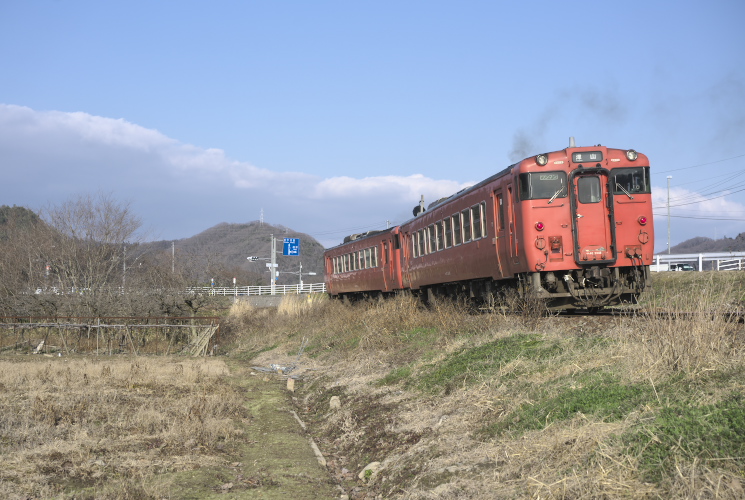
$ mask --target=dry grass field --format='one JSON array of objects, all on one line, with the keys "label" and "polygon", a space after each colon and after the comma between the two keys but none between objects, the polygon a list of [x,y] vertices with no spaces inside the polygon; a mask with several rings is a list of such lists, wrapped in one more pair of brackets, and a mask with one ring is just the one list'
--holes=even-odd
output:
[{"label": "dry grass field", "polygon": [[[744,308],[743,273],[661,273],[634,316],[539,316],[529,307],[521,314],[477,314],[461,304],[442,303],[428,310],[410,298],[349,305],[320,298],[289,297],[279,309],[255,309],[237,302],[224,325],[226,336],[218,357],[4,355],[0,360],[0,493],[9,498],[340,498],[473,499],[488,498],[742,498],[745,494],[745,326],[727,312]],[[250,366],[296,365],[297,391],[287,394],[282,377],[251,374]],[[289,410],[298,414],[328,460],[327,472],[316,466],[307,439]]]}]

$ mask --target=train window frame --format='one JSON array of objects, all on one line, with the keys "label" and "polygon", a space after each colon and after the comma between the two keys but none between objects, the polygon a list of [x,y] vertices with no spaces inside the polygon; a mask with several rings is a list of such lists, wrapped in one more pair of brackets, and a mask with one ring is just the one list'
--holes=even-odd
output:
[{"label": "train window frame", "polygon": [[437,221],[435,224],[436,239],[437,245],[437,251],[440,251],[444,249],[443,232],[443,221]]},{"label": "train window frame", "polygon": [[415,232],[411,234],[412,251],[412,257],[417,259],[418,255],[417,232]]},{"label": "train window frame", "polygon": [[[610,173],[612,190],[614,195],[618,195],[651,194],[651,188],[650,167],[645,166],[633,167],[619,167],[611,169]],[[632,175],[636,173],[641,175],[643,185],[637,185],[638,180],[631,184],[624,182],[619,182],[618,176],[623,175]]]},{"label": "train window frame", "polygon": [[372,251],[372,258],[371,256],[372,262],[372,267],[377,268],[378,266],[378,248],[373,246]]},{"label": "train window frame", "polygon": [[368,269],[372,267],[372,255],[371,248],[366,248],[364,251],[364,255],[365,259],[364,264],[365,262],[365,269]]},{"label": "train window frame", "polygon": [[434,223],[429,225],[426,229],[427,241],[427,254],[435,253],[436,249],[436,233]]},{"label": "train window frame", "polygon": [[471,218],[472,232],[473,240],[480,240],[483,236],[483,226],[481,206],[480,204],[476,204],[471,207]]},{"label": "train window frame", "polygon": [[[555,171],[537,172],[527,172],[519,174],[516,202],[529,200],[565,198],[568,196],[567,183],[567,172],[560,170]],[[552,180],[558,180],[562,190],[559,191],[556,184],[552,185],[547,183]],[[555,175],[556,179],[549,178]],[[542,181],[547,184],[539,184]],[[545,176],[545,180],[540,178]],[[541,189],[538,189],[539,185]]]},{"label": "train window frame", "polygon": [[482,238],[486,238],[488,235],[487,214],[486,207],[486,202],[482,201],[480,204],[481,212],[481,230]]},{"label": "train window frame", "polygon": [[462,244],[462,225],[461,223],[460,212],[456,213],[451,218],[453,222],[453,228],[454,246],[458,246]]},{"label": "train window frame", "polygon": [[426,245],[425,234],[424,229],[420,229],[418,232],[418,237],[419,251],[420,257],[426,255]]},{"label": "train window frame", "polygon": [[581,176],[577,178],[577,198],[580,204],[593,204],[601,202],[603,197],[601,182],[599,177],[594,175],[588,176]]},{"label": "train window frame", "polygon": [[463,242],[464,244],[468,243],[473,240],[472,227],[472,222],[470,216],[470,208],[461,211],[462,224],[463,236]]},{"label": "train window frame", "polygon": [[452,247],[452,217],[448,217],[443,220],[443,227],[444,247],[445,249]]}]

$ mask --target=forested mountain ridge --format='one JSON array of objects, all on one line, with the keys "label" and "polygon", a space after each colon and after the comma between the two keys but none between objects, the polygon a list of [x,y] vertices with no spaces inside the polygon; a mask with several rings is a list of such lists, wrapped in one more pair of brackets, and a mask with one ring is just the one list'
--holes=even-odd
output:
[{"label": "forested mountain ridge", "polygon": [[[208,283],[214,277],[216,286],[232,286],[232,279],[236,278],[238,286],[269,284],[269,274],[266,265],[270,260],[271,234],[276,238],[276,259],[280,274],[277,284],[297,284],[300,278],[299,273],[302,262],[303,283],[323,282],[323,246],[311,236],[280,225],[273,225],[256,221],[245,223],[221,223],[189,238],[172,241],[160,241],[140,244],[138,251],[145,253],[172,253],[174,267],[186,265],[199,268],[204,271],[203,280]],[[300,256],[286,256],[282,255],[284,238],[300,238]],[[259,261],[251,262],[247,258],[252,256],[259,257]],[[315,276],[306,274],[314,271]]]},{"label": "forested mountain ridge", "polygon": [[707,253],[736,252],[745,252],[745,232],[739,234],[734,238],[723,237],[722,239],[714,239],[706,237],[694,237],[670,248],[672,254]]}]

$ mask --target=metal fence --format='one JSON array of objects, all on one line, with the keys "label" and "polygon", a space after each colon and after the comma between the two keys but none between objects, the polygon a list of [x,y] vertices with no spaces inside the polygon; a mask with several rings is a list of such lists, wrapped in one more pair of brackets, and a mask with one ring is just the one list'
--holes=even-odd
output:
[{"label": "metal fence", "polygon": [[693,265],[698,271],[709,270],[741,270],[745,269],[745,252],[723,252],[719,253],[679,254],[659,254],[654,256],[654,263],[651,267],[651,271],[667,271],[672,264],[689,263]]},{"label": "metal fence", "polygon": [[325,283],[311,283],[300,285],[288,285],[262,286],[228,287],[192,287],[186,290],[192,293],[199,293],[217,296],[237,296],[260,295],[280,295],[297,294],[326,293],[326,288]]}]

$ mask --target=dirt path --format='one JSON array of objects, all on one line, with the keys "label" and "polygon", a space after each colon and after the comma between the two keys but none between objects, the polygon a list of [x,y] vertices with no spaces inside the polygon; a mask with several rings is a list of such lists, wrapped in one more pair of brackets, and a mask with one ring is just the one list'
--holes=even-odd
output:
[{"label": "dirt path", "polygon": [[339,498],[340,492],[314,454],[309,439],[292,413],[285,384],[274,375],[267,376],[255,373],[246,362],[231,360],[229,364],[236,384],[246,389],[246,404],[252,417],[244,428],[243,442],[230,467],[219,470],[199,470],[189,474],[182,474],[179,487],[172,492],[179,498],[250,498],[294,500],[330,499]]}]

